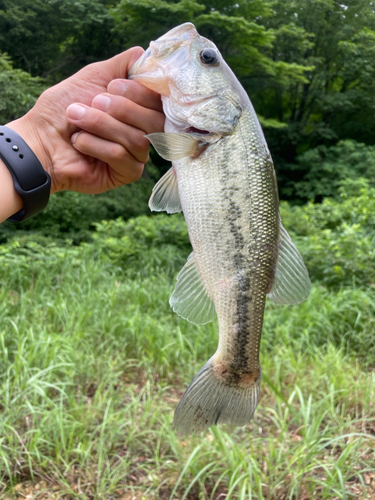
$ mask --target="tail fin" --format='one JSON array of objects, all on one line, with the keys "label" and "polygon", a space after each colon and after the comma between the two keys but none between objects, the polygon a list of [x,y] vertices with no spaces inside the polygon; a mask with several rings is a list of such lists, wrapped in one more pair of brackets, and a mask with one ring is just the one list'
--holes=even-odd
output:
[{"label": "tail fin", "polygon": [[257,405],[260,390],[261,374],[255,382],[244,386],[229,385],[215,375],[211,358],[193,380],[183,396],[175,412],[174,419],[174,425],[176,430],[179,434],[186,435],[201,432],[213,425],[220,423],[226,423],[237,426],[242,426],[246,424],[251,420]]}]

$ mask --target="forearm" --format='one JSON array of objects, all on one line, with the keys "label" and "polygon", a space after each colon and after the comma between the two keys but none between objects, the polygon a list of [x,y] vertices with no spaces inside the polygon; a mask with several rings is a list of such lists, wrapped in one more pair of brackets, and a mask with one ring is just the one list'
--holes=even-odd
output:
[{"label": "forearm", "polygon": [[22,199],[16,191],[14,187],[13,180],[9,171],[1,159],[0,161],[0,222],[2,222],[17,212],[22,209],[23,205]]}]

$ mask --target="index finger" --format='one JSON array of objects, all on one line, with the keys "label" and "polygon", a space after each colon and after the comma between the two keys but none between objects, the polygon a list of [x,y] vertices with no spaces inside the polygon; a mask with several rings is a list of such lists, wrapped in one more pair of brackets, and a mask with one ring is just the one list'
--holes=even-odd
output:
[{"label": "index finger", "polygon": [[141,106],[158,111],[163,111],[160,95],[155,92],[132,80],[117,79],[110,82],[107,88],[107,92],[114,95],[120,95],[129,99]]}]

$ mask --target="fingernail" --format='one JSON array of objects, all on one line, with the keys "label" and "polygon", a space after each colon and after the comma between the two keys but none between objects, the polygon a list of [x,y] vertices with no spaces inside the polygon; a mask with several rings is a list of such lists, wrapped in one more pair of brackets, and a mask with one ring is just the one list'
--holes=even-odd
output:
[{"label": "fingernail", "polygon": [[127,89],[127,86],[125,82],[120,80],[113,80],[108,86],[108,92],[115,95],[124,95]]},{"label": "fingernail", "polygon": [[74,145],[76,141],[77,136],[81,133],[79,132],[74,133],[71,137],[71,143]]},{"label": "fingernail", "polygon": [[86,108],[78,104],[71,104],[67,109],[67,114],[70,119],[76,120],[80,120],[83,116],[85,112]]},{"label": "fingernail", "polygon": [[93,100],[92,104],[95,108],[103,111],[107,111],[108,108],[110,103],[110,97],[100,94],[101,95],[97,95]]}]

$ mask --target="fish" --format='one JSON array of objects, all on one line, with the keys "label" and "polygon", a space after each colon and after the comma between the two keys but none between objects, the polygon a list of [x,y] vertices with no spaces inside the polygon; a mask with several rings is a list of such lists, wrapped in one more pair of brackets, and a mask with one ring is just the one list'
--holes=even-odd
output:
[{"label": "fish", "polygon": [[193,251],[177,277],[177,282],[169,303],[179,316],[195,324],[206,324],[218,316],[219,340],[217,350],[191,382],[174,412],[174,426],[178,434],[187,435],[201,432],[213,425],[222,424],[244,427],[251,419],[258,403],[262,374],[259,357],[266,296],[279,305],[300,303],[308,297],[311,284],[303,259],[281,222],[276,176],[271,156],[258,118],[247,94],[213,42],[200,35],[192,23],[186,23],[174,28],[153,42],[131,69],[129,77],[160,94],[166,119],[164,133],[154,133],[146,136],[163,158],[172,162],[172,167],[155,185],[149,203],[151,210],[171,213],[184,212]]}]

